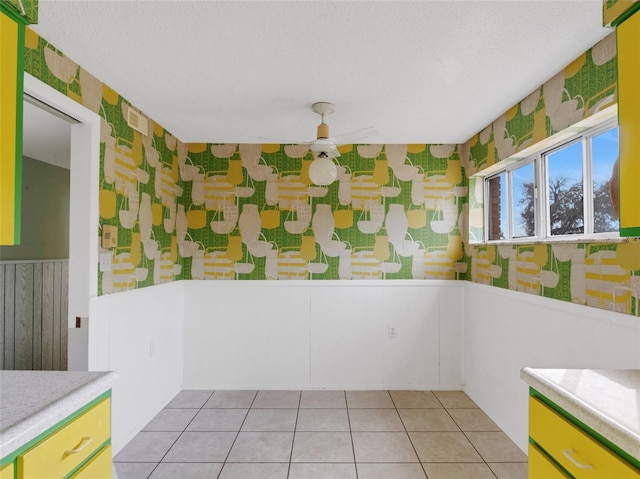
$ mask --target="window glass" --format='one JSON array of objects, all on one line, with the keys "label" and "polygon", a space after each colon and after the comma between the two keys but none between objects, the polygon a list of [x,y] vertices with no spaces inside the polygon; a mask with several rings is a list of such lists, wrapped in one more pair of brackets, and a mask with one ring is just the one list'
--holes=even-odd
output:
[{"label": "window glass", "polygon": [[584,233],[583,184],[583,165],[582,142],[575,142],[570,145],[555,151],[547,156],[547,174],[548,216],[551,236]]},{"label": "window glass", "polygon": [[534,161],[512,171],[513,205],[513,223],[514,227],[513,234],[513,238],[527,237],[535,235],[535,174]]},{"label": "window glass", "polygon": [[618,128],[616,127],[592,137],[591,142],[592,173],[593,191],[594,231],[596,233],[619,231],[619,223],[614,211],[609,189],[609,183],[615,163],[619,155],[618,138]]},{"label": "window glass", "polygon": [[488,183],[489,193],[489,209],[488,213],[489,225],[488,231],[490,240],[498,240],[507,238],[508,233],[506,229],[507,227],[507,201],[506,172],[489,179]]}]

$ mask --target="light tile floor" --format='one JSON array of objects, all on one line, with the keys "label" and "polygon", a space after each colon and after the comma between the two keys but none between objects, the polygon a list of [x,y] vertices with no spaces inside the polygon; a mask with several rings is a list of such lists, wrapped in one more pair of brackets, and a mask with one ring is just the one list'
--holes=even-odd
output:
[{"label": "light tile floor", "polygon": [[207,391],[185,390],[179,393],[114,459],[118,478],[185,479],[426,479],[518,479],[527,477],[527,456],[461,391]]}]

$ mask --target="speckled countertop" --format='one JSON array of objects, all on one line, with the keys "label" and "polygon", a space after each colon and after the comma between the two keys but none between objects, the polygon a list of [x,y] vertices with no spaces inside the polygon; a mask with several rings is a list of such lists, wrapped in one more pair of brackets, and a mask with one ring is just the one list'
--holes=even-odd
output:
[{"label": "speckled countertop", "polygon": [[111,388],[118,377],[117,373],[111,372],[33,371],[0,371],[0,457],[5,457],[62,420]]},{"label": "speckled countertop", "polygon": [[552,369],[544,369],[524,368],[521,372],[521,378],[537,391],[635,458],[640,459],[640,370]]}]

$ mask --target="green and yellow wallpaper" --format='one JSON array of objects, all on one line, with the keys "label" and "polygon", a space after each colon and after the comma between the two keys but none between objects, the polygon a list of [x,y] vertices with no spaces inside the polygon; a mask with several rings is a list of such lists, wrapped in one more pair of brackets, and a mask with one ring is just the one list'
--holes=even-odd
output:
[{"label": "green and yellow wallpaper", "polygon": [[566,243],[550,245],[471,245],[468,238],[482,237],[482,195],[472,175],[554,135],[616,102],[616,36],[611,34],[463,145],[344,145],[337,159],[339,179],[327,187],[313,185],[307,175],[312,158],[307,145],[237,144],[185,144],[149,118],[146,135],[129,128],[126,119],[132,104],[27,28],[25,70],[101,116],[100,224],[119,228],[113,271],[99,274],[99,294],[107,294],[179,280],[334,279],[462,279],[636,315],[640,296],[640,243],[634,241],[606,244]]},{"label": "green and yellow wallpaper", "polygon": [[345,145],[338,159],[338,179],[329,186],[314,186],[307,173],[313,158],[307,145],[213,144],[190,144],[187,156],[178,158],[184,189],[184,206],[178,206],[176,233],[179,253],[183,259],[184,277],[188,279],[414,279],[421,278],[456,279],[466,271],[459,222],[467,191],[456,145]]},{"label": "green and yellow wallpaper", "polygon": [[[470,259],[469,280],[484,284],[639,316],[640,286],[640,242],[631,240],[624,242],[592,243],[584,242],[544,244],[496,245],[469,245],[468,252]],[[469,143],[469,157],[463,157],[466,175],[470,176],[501,161],[517,158],[518,153],[533,145],[551,144],[554,136],[578,122],[617,102],[617,76],[616,35],[611,34],[579,57],[568,66],[472,138]],[[480,242],[483,237],[482,177],[469,178],[469,238]]]},{"label": "green and yellow wallpaper", "polygon": [[576,59],[564,69],[547,81],[469,140],[470,152],[467,175],[470,176],[505,159],[510,158],[529,147],[539,143],[568,128],[578,122],[616,103],[617,60],[616,53],[616,34],[612,33]]},{"label": "green and yellow wallpaper", "polygon": [[[100,226],[110,225],[118,227],[118,244],[114,251],[114,269],[110,272],[100,273],[98,293],[103,294],[157,284],[181,278],[181,260],[177,252],[175,229],[177,207],[182,191],[177,159],[181,151],[186,153],[186,146],[159,125],[149,120],[147,134],[143,135],[129,126],[127,120],[129,109],[133,107],[128,101],[27,27],[26,32],[25,71],[101,116],[100,149],[100,189],[99,196]],[[160,223],[155,222],[159,215]]]},{"label": "green and yellow wallpaper", "polygon": [[27,36],[26,71],[100,115],[101,119],[100,224],[118,227],[112,272],[100,273],[99,292],[105,294],[183,279],[374,279],[463,278],[467,268],[459,225],[466,200],[467,189],[457,145],[348,145],[341,147],[338,180],[328,187],[313,186],[307,174],[312,158],[307,145],[213,144],[184,144],[150,119],[145,135],[134,130],[125,122],[132,104],[45,41],[29,30]]},{"label": "green and yellow wallpaper", "polygon": [[27,24],[34,24],[38,22],[38,0],[0,0],[3,3],[7,5],[16,12],[19,16],[23,17]]}]

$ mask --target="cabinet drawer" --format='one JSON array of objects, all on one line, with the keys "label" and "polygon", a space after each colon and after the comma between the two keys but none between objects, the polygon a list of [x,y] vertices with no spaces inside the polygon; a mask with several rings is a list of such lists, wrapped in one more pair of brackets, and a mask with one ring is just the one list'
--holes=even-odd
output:
[{"label": "cabinet drawer", "polygon": [[111,479],[112,475],[112,450],[110,445],[105,447],[94,457],[70,478],[73,479]]},{"label": "cabinet drawer", "polygon": [[13,479],[14,477],[14,465],[12,462],[0,467],[0,479]]},{"label": "cabinet drawer", "polygon": [[555,464],[534,445],[529,442],[528,453],[528,475],[529,479],[568,479],[569,477]]},{"label": "cabinet drawer", "polygon": [[578,479],[596,478],[600,479],[607,478],[621,479],[632,478],[640,478],[640,472],[614,453],[535,397],[529,397],[529,436],[570,473]]},{"label": "cabinet drawer", "polygon": [[22,479],[46,479],[66,476],[96,451],[110,436],[110,400],[107,398],[91,408],[64,426],[24,453],[18,456],[18,472]]}]

